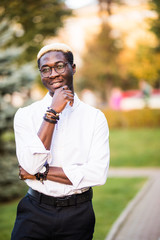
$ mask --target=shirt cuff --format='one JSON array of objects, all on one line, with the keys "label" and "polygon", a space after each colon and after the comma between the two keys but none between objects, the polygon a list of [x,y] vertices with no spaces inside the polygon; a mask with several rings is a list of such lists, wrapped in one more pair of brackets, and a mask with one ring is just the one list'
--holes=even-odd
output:
[{"label": "shirt cuff", "polygon": [[84,176],[83,175],[80,170],[81,169],[76,169],[81,167],[76,165],[75,165],[72,165],[68,166],[63,166],[63,170],[65,174],[72,183],[75,188],[77,188],[80,183],[82,180]]},{"label": "shirt cuff", "polygon": [[50,150],[47,150],[44,146],[39,137],[38,136],[33,139],[32,140],[27,147],[29,147],[32,154],[42,153],[43,154],[49,154],[50,152]]}]

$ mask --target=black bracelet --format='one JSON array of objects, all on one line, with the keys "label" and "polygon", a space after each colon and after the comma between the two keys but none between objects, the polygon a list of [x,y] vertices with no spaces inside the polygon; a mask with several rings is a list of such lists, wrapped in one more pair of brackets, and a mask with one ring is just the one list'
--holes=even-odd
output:
[{"label": "black bracelet", "polygon": [[46,169],[46,172],[45,170],[43,180],[47,180],[47,176],[49,171],[49,164],[47,164],[45,165]]},{"label": "black bracelet", "polygon": [[[51,119],[58,120],[60,120],[56,118],[58,117],[54,116],[50,116]],[[46,112],[44,116],[44,117],[48,119],[48,116]]]},{"label": "black bracelet", "polygon": [[52,113],[55,115],[53,117],[57,120],[59,120],[59,115],[56,115],[50,110],[48,110],[45,112]]},{"label": "black bracelet", "polygon": [[47,176],[49,171],[49,164],[48,163],[44,165],[46,167],[46,171],[43,173],[37,172],[39,173],[35,174],[36,178],[36,180],[41,181],[43,185],[43,181],[46,180],[47,180]]},{"label": "black bracelet", "polygon": [[55,110],[50,107],[49,106],[47,112],[50,112],[54,114],[57,119],[58,120],[59,120],[59,116],[60,114],[55,111]]},{"label": "black bracelet", "polygon": [[58,122],[47,118],[44,116],[43,119],[48,122],[54,124],[56,124]]}]

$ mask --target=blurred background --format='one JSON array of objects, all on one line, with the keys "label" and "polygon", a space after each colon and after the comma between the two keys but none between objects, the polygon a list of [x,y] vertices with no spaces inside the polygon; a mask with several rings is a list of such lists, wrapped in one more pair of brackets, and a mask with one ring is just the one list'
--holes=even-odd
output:
[{"label": "blurred background", "polygon": [[7,218],[1,227],[2,239],[8,240],[7,230],[12,228],[15,215],[16,204],[15,200],[26,192],[25,184],[18,179],[18,164],[16,159],[13,126],[13,118],[17,109],[43,97],[47,92],[42,86],[36,60],[36,56],[39,50],[43,45],[54,42],[64,42],[72,48],[77,66],[77,72],[74,79],[75,89],[81,99],[92,106],[100,108],[106,116],[110,130],[111,160],[111,167],[159,167],[160,107],[160,0],[154,0],[65,0],[43,0],[35,1],[27,0],[20,2],[16,0],[0,0],[0,7],[0,167],[0,192],[1,212],[5,215],[9,205],[5,208],[4,202],[14,203],[8,213],[13,217],[10,222]]}]

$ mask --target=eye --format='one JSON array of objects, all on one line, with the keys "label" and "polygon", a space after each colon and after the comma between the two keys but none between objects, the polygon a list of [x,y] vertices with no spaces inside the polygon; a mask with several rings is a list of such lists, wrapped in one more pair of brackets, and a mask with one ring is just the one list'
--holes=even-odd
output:
[{"label": "eye", "polygon": [[65,63],[58,63],[56,67],[58,69],[63,69],[65,65],[63,64]]},{"label": "eye", "polygon": [[41,70],[42,73],[46,73],[50,72],[50,68],[49,67],[45,67],[42,69]]}]

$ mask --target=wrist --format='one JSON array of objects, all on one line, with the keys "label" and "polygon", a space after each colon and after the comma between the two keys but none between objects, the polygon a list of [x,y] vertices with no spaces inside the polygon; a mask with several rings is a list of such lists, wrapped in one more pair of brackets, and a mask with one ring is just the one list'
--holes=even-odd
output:
[{"label": "wrist", "polygon": [[49,171],[49,164],[45,164],[41,170],[41,171],[34,175],[35,179],[39,181],[41,181],[42,184],[43,182],[43,181],[47,180],[47,176]]}]

